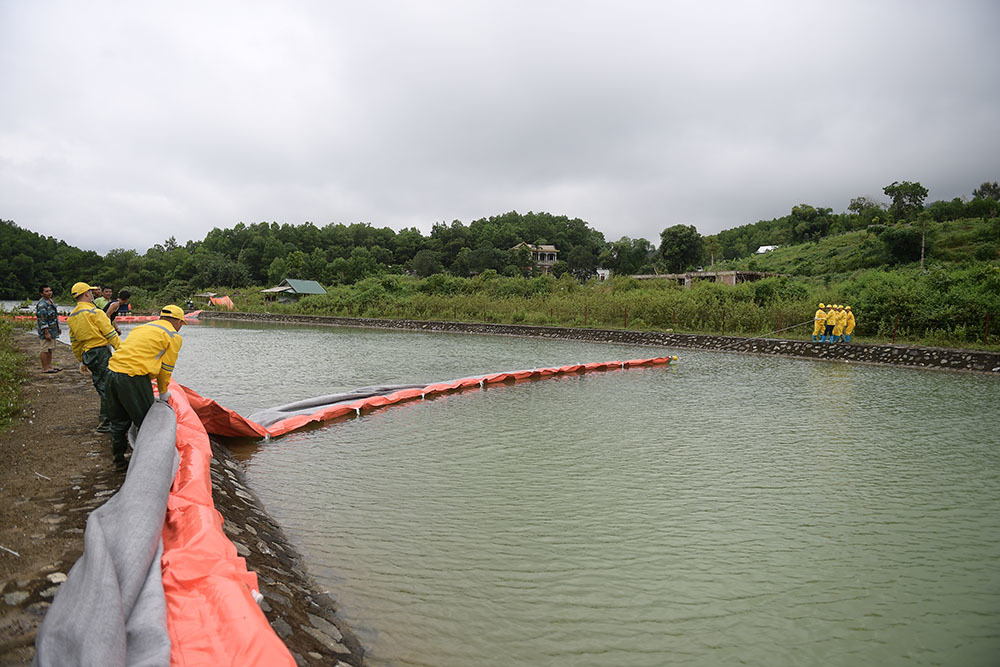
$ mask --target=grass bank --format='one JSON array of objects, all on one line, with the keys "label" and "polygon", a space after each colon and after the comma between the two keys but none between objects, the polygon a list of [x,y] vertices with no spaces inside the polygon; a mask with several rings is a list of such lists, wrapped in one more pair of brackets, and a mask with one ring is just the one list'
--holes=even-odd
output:
[{"label": "grass bank", "polygon": [[13,338],[14,334],[21,335],[22,329],[8,320],[0,319],[0,430],[7,428],[15,417],[20,414],[24,404],[21,392],[21,387],[27,379],[27,367],[28,359],[17,350]]},{"label": "grass bank", "polygon": [[[1000,316],[1000,266],[985,263],[970,267],[922,272],[917,269],[860,271],[835,281],[795,277],[773,278],[730,286],[701,281],[688,290],[666,280],[641,281],[623,277],[604,282],[579,283],[566,274],[562,277],[511,278],[488,271],[473,278],[458,278],[439,274],[423,279],[408,276],[386,275],[369,278],[351,285],[329,287],[326,295],[304,297],[295,303],[266,302],[257,288],[227,291],[242,312],[455,321],[755,336],[774,334],[793,339],[810,339],[817,302],[851,304],[859,324],[854,336],[875,343],[897,342],[915,345],[1000,350],[995,317]],[[987,327],[992,325],[995,333],[989,337]]]}]

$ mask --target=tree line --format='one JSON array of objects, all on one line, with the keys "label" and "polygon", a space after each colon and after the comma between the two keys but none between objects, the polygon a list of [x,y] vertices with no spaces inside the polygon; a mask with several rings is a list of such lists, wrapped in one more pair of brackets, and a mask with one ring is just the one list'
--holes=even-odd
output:
[{"label": "tree line", "polygon": [[[365,223],[316,225],[309,222],[297,225],[260,222],[210,230],[203,240],[180,243],[172,237],[141,254],[135,250],[113,249],[104,256],[19,227],[12,221],[0,221],[0,299],[34,298],[41,283],[51,284],[57,296],[64,296],[70,285],[80,279],[179,298],[208,287],[238,288],[253,285],[274,284],[287,277],[316,280],[326,285],[349,285],[373,276],[408,273],[420,277],[442,274],[466,278],[490,270],[505,276],[532,276],[537,273],[527,249],[513,250],[520,242],[555,245],[560,258],[551,271],[557,278],[566,273],[581,281],[591,277],[599,266],[620,275],[683,271],[723,259],[747,258],[761,245],[787,245],[818,240],[826,236],[864,228],[893,227],[923,215],[939,220],[997,216],[1000,188],[996,182],[982,184],[970,198],[923,205],[928,192],[920,183],[896,182],[882,189],[891,202],[883,204],[862,196],[854,199],[846,213],[834,214],[831,209],[802,204],[793,207],[789,215],[702,236],[693,225],[674,225],[663,229],[658,246],[645,239],[624,237],[611,243],[581,219],[547,213],[513,211],[464,224],[459,221],[434,223],[429,236],[412,227],[398,231]],[[885,237],[895,243],[912,243],[912,233],[901,241],[890,233]]]}]

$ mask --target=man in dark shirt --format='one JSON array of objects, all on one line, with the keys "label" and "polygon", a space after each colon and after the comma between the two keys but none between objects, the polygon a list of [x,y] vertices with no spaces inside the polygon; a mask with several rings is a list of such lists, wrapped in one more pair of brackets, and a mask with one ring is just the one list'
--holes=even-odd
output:
[{"label": "man in dark shirt", "polygon": [[60,334],[57,308],[52,299],[53,289],[47,284],[40,287],[40,298],[36,305],[37,332],[41,341],[40,354],[40,359],[43,373],[54,373],[62,370],[52,366],[52,358],[57,339]]},{"label": "man in dark shirt", "polygon": [[116,317],[120,315],[129,315],[130,311],[130,306],[129,302],[131,294],[129,290],[124,289],[119,292],[118,298],[110,303],[104,310],[116,331],[121,335],[121,330],[115,322]]}]

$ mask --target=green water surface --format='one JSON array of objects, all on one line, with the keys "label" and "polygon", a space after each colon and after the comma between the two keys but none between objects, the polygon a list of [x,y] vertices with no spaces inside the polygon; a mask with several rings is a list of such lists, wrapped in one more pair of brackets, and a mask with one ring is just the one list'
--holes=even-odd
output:
[{"label": "green water surface", "polygon": [[187,327],[176,379],[244,414],[293,400],[378,383],[421,383],[522,368],[678,354],[674,366],[610,371],[490,387],[406,404],[258,445],[247,453],[249,481],[306,558],[308,569],[335,598],[363,641],[372,665],[898,665],[996,665],[1000,647],[1000,381],[986,376],[655,348],[520,338],[312,327],[272,327],[226,324]]}]

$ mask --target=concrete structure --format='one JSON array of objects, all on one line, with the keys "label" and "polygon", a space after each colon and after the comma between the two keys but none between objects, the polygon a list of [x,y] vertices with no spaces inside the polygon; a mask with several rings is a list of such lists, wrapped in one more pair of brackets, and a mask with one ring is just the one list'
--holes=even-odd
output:
[{"label": "concrete structure", "polygon": [[526,247],[530,252],[534,266],[540,273],[547,274],[558,260],[558,249],[553,245],[548,245],[544,244],[538,245],[529,244],[525,242],[521,242],[509,250],[516,251]]},{"label": "concrete structure", "polygon": [[634,275],[630,277],[641,280],[660,279],[674,280],[686,288],[690,288],[695,281],[704,280],[729,285],[746,282],[753,282],[768,277],[787,277],[787,274],[753,271],[731,271],[704,271],[670,274],[652,274]]},{"label": "concrete structure", "polygon": [[778,245],[765,245],[760,247],[756,250],[756,254],[763,254],[769,252],[778,248]]}]

